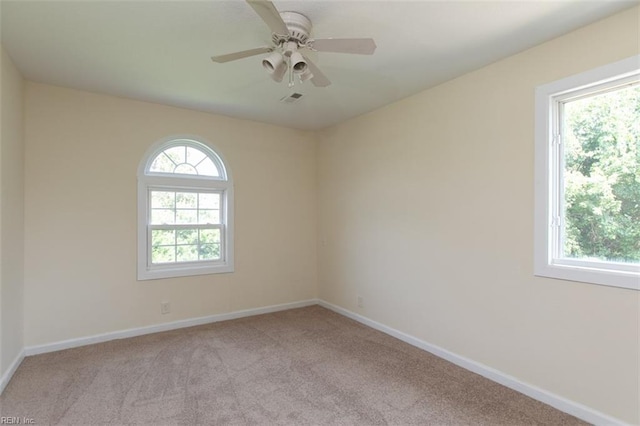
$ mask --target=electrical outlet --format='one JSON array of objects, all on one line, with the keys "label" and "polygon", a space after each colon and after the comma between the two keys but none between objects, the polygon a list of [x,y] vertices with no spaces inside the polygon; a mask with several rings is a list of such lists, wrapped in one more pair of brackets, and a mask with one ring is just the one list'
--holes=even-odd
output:
[{"label": "electrical outlet", "polygon": [[169,314],[170,312],[170,303],[168,302],[161,302],[161,314]]},{"label": "electrical outlet", "polygon": [[363,301],[363,297],[358,295],[357,298],[357,306],[361,308],[362,308],[364,303]]}]

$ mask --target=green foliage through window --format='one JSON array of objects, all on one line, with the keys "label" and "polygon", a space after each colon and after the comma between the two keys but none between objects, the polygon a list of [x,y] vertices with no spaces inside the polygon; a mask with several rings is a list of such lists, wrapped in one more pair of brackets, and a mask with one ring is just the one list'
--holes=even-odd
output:
[{"label": "green foliage through window", "polygon": [[640,263],[640,85],[635,84],[600,94],[565,102],[563,126],[565,163],[564,173],[565,217],[564,240],[564,256],[572,258],[591,258],[599,260]]},{"label": "green foliage through window", "polygon": [[219,260],[221,257],[221,236],[220,229],[190,229],[183,228],[175,230],[153,229],[151,234],[152,242],[152,264],[167,263],[184,262],[206,260]]},{"label": "green foliage through window", "polygon": [[221,216],[220,212],[221,202],[221,194],[217,192],[174,191],[150,190],[151,207],[151,218],[150,222],[151,240],[151,264],[204,261],[213,261],[221,259]]}]

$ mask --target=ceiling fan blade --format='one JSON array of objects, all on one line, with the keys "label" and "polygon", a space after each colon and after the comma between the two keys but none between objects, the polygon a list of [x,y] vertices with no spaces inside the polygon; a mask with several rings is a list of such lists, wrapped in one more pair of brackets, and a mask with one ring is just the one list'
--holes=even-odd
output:
[{"label": "ceiling fan blade", "polygon": [[271,1],[267,0],[246,0],[247,2],[262,19],[272,31],[274,33],[281,35],[288,35],[289,31],[280,14]]},{"label": "ceiling fan blade", "polygon": [[212,61],[219,63],[223,63],[256,55],[270,52],[274,50],[272,47],[262,47],[258,48],[221,55],[211,57]]},{"label": "ceiling fan blade", "polygon": [[376,45],[373,39],[369,38],[341,39],[336,39],[331,38],[327,39],[316,39],[307,41],[307,46],[312,50],[324,52],[349,53],[370,55],[374,53]]},{"label": "ceiling fan blade", "polygon": [[309,69],[313,75],[311,81],[315,86],[319,87],[323,87],[330,86],[331,82],[319,69],[308,57],[303,55]]}]

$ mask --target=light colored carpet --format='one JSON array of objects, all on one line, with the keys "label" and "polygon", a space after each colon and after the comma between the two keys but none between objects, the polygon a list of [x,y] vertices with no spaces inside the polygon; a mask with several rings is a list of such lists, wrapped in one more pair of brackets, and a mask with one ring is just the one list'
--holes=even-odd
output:
[{"label": "light colored carpet", "polygon": [[100,424],[313,425],[538,425],[585,424],[577,419],[386,335],[318,306],[304,308],[109,342],[25,358],[0,399],[0,415],[33,418],[37,424]]}]

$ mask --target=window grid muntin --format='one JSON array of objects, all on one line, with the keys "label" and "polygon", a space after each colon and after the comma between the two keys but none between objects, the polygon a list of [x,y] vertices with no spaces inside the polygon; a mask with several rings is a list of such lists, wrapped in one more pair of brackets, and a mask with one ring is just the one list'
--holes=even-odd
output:
[{"label": "window grid muntin", "polygon": [[[158,268],[175,265],[182,265],[186,266],[191,265],[197,266],[204,265],[212,265],[224,263],[226,260],[225,254],[226,245],[225,226],[221,224],[217,225],[192,225],[187,224],[183,225],[148,225],[147,243],[150,250],[148,250],[147,263],[148,267],[153,268]],[[179,246],[187,246],[193,244],[177,244],[178,230],[193,230],[191,229],[204,230],[218,230],[220,234],[218,243],[205,243],[205,245],[219,245],[219,258],[215,259],[203,259],[188,261],[177,261],[177,250]],[[152,230],[171,230],[175,231],[174,236],[174,240],[175,244],[171,245],[159,245],[162,247],[174,247],[174,262],[164,262],[152,263],[153,251]],[[198,247],[200,247],[200,231],[198,234]]]},{"label": "window grid muntin", "polygon": [[[220,189],[190,188],[183,188],[172,186],[149,186],[147,198],[148,199],[147,218],[147,223],[150,225],[160,225],[153,223],[153,210],[173,210],[174,214],[174,224],[177,224],[177,215],[178,211],[197,211],[198,218],[200,217],[199,210],[214,211],[218,211],[218,223],[213,222],[210,224],[222,224],[226,223],[225,211],[226,211],[224,202],[225,196],[225,191]],[[174,208],[154,208],[152,204],[152,192],[165,192],[174,193]],[[178,193],[193,193],[197,195],[196,199],[197,207],[195,208],[178,208],[176,199]],[[218,208],[206,209],[199,209],[200,201],[199,194],[214,194],[218,195]],[[202,224],[204,223],[196,222],[198,224]]]},{"label": "window grid muntin", "polygon": [[[220,178],[221,174],[219,169],[216,165],[215,162],[211,157],[201,150],[190,145],[186,144],[180,144],[167,147],[159,154],[152,158],[150,163],[149,172],[156,173],[164,171],[152,171],[151,168],[158,158],[158,157],[162,156],[170,161],[173,165],[173,172],[163,172],[169,174],[184,175],[194,175]],[[207,160],[212,162],[216,170],[217,174],[202,174],[198,172],[198,166]],[[202,154],[202,158],[195,163],[190,162],[188,153],[189,149],[194,150]],[[184,148],[183,159],[172,158],[174,157],[168,152],[176,149],[177,148]],[[185,165],[187,165],[194,169],[196,173],[181,173],[176,171],[179,167]]]},{"label": "window grid muntin", "polygon": [[[201,179],[227,181],[228,177],[223,161],[219,156],[205,145],[199,142],[187,139],[178,139],[163,145],[151,155],[149,157],[145,165],[144,174],[148,176],[161,176],[203,180]],[[179,165],[165,152],[176,147],[185,147],[185,158],[187,157],[186,152],[187,148],[194,148],[205,156],[205,157],[197,163],[200,164],[208,158],[211,160],[218,172],[218,176],[194,174],[185,174],[172,172],[152,171],[151,168],[155,160],[162,154],[177,167]]]}]

